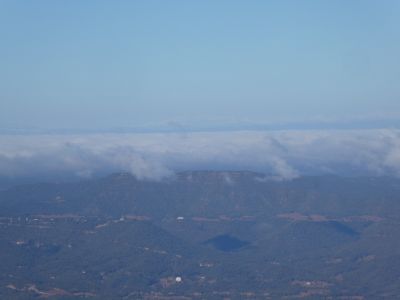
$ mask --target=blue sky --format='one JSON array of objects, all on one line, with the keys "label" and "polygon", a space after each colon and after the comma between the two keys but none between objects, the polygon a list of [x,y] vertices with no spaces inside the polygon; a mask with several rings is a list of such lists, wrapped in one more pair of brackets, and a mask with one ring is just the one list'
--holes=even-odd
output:
[{"label": "blue sky", "polygon": [[181,124],[197,126],[217,126],[224,124],[266,123],[331,121],[337,124],[344,121],[365,120],[375,127],[385,127],[387,119],[400,119],[400,2],[396,0],[374,1],[363,0],[313,1],[172,1],[75,1],[71,0],[7,1],[0,0],[0,128],[90,129]]}]

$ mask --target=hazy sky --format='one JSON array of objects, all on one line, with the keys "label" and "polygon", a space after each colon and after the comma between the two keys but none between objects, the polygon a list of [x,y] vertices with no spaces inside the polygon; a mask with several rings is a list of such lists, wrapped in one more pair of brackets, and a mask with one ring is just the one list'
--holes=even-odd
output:
[{"label": "hazy sky", "polygon": [[396,118],[400,113],[400,0],[274,1],[172,1],[161,1],[42,0],[34,1],[0,0],[0,128],[106,128],[155,124],[193,123],[200,124],[255,122],[334,120],[372,118]]}]

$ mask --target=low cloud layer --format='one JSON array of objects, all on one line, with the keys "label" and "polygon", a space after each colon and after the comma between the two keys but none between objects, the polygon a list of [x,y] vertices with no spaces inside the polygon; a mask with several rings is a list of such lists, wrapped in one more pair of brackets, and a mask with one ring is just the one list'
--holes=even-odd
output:
[{"label": "low cloud layer", "polygon": [[159,179],[172,174],[177,171],[188,170],[247,170],[263,172],[274,178],[289,179],[303,175],[318,174],[361,175],[389,175],[400,176],[400,130],[373,130],[305,131],[278,131],[272,132],[250,131],[196,133],[122,134],[42,135],[0,135],[0,176],[13,177],[36,176],[56,174],[66,174],[81,177],[90,177],[94,175],[127,170],[140,179]]}]

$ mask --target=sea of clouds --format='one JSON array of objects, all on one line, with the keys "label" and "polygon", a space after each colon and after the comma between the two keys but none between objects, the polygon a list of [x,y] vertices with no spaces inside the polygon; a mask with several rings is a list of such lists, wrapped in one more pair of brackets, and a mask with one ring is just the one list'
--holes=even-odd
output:
[{"label": "sea of clouds", "polygon": [[383,129],[385,130],[338,130],[240,131],[178,133],[80,134],[68,135],[64,134],[22,135],[0,135],[0,176],[16,177],[58,174],[65,174],[86,178],[100,174],[123,171],[128,171],[140,179],[157,180],[170,175],[177,171],[190,170],[246,170],[262,172],[275,179],[291,179],[303,175],[312,175],[323,174],[381,176],[385,175],[400,176],[400,130]]}]

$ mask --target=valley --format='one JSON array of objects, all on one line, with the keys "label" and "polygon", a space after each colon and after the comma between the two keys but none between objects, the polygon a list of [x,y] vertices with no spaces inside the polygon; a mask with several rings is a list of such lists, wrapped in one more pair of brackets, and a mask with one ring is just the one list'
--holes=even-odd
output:
[{"label": "valley", "polygon": [[391,298],[399,293],[400,274],[396,266],[400,262],[399,245],[400,231],[398,218],[400,181],[392,178],[305,177],[289,181],[259,181],[262,174],[247,172],[203,172],[179,173],[175,178],[156,182],[136,180],[133,176],[123,173],[77,183],[41,184],[19,186],[0,192],[0,257],[1,261],[0,294],[5,299],[275,299],[352,299]]}]

